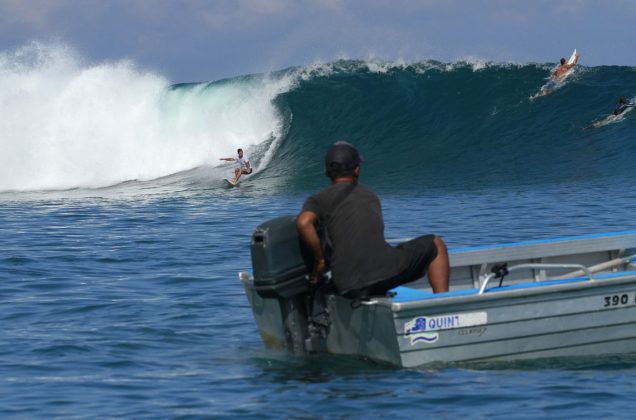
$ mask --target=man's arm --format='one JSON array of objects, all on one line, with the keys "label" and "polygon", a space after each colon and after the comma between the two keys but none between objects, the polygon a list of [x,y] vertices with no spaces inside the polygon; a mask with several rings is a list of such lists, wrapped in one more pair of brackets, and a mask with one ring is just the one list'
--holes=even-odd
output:
[{"label": "man's arm", "polygon": [[576,65],[578,61],[579,57],[579,56],[578,52],[575,56],[575,58],[572,64],[565,64],[564,67],[566,71],[570,69]]},{"label": "man's arm", "polygon": [[317,284],[324,275],[325,267],[325,261],[318,234],[316,230],[317,219],[318,219],[316,214],[310,211],[303,211],[298,215],[296,222],[297,229],[301,238],[308,247],[309,247],[314,259],[311,277],[312,284]]},{"label": "man's arm", "polygon": [[234,161],[237,159],[233,157],[229,157],[227,158],[221,158],[218,160],[230,161]]},{"label": "man's arm", "polygon": [[553,71],[552,75],[555,79],[559,77],[564,73],[576,65],[578,61],[579,56],[578,52],[575,56],[574,62],[571,64],[563,64]]}]

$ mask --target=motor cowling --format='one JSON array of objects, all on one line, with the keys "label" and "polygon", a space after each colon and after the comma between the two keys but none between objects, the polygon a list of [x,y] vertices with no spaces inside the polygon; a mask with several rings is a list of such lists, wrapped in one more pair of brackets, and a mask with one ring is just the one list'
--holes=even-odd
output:
[{"label": "motor cowling", "polygon": [[283,216],[268,221],[258,226],[253,233],[251,243],[251,252],[255,291],[263,298],[274,298],[278,301],[286,336],[286,348],[294,354],[312,353],[324,350],[329,321],[323,293],[310,285],[309,277],[312,260],[311,253],[298,234],[295,216]]},{"label": "motor cowling", "polygon": [[266,222],[258,226],[253,233],[251,241],[251,254],[255,289],[260,296],[286,298],[308,292],[309,287],[309,267],[311,267],[311,256],[308,249],[299,236],[296,226],[296,216],[281,216]]}]

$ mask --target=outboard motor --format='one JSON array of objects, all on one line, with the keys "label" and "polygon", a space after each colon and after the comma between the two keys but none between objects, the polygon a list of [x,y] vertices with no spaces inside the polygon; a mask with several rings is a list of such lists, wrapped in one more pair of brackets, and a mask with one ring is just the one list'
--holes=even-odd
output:
[{"label": "outboard motor", "polygon": [[[309,280],[312,258],[311,253],[298,235],[295,216],[282,216],[263,223],[256,228],[252,236],[251,253],[255,290],[262,298],[276,298],[279,303],[287,339],[287,349],[296,354],[319,351],[323,348],[328,322],[325,318],[324,297],[320,294],[323,299],[316,299],[317,295]],[[320,313],[319,322],[314,322],[319,318],[313,316]]]}]

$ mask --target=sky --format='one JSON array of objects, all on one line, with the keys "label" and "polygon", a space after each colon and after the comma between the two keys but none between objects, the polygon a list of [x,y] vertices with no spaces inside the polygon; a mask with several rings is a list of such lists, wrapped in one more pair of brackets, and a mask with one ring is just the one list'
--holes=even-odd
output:
[{"label": "sky", "polygon": [[10,53],[32,42],[65,44],[76,50],[85,59],[93,63],[130,60],[142,68],[157,72],[175,83],[206,81],[332,61],[338,59],[375,59],[410,63],[431,59],[447,62],[467,59],[519,63],[554,63],[577,48],[581,54],[579,63],[586,66],[617,65],[636,66],[636,50],[633,46],[636,33],[636,0],[265,0],[0,0],[0,53]]}]

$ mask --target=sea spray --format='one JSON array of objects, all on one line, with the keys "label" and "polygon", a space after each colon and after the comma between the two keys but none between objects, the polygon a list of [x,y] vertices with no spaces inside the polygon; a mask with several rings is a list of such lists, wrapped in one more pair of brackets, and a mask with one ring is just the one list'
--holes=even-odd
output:
[{"label": "sea spray", "polygon": [[163,76],[141,69],[130,61],[94,64],[86,63],[77,53],[65,46],[34,43],[12,52],[0,54],[0,148],[0,190],[35,190],[106,186],[129,180],[149,180],[204,165],[219,165],[218,158],[234,154],[238,147],[249,148],[279,137],[282,124],[279,113],[271,100],[288,86],[286,80],[272,81],[263,77],[173,87]]}]

